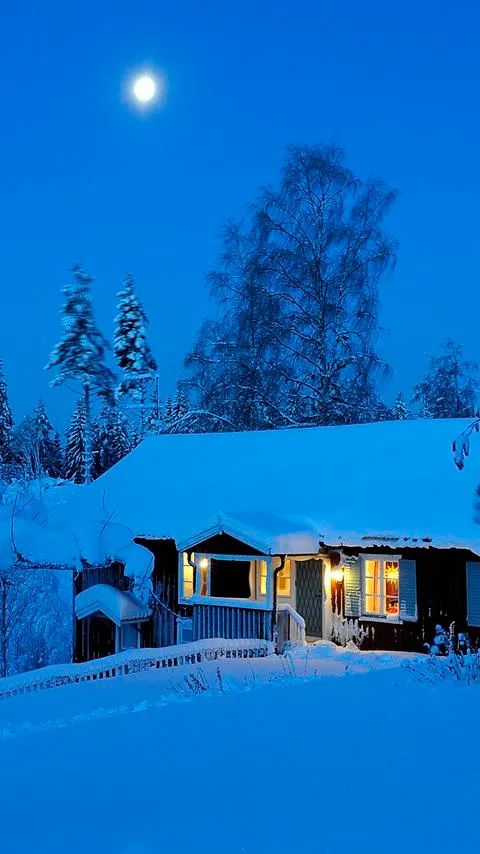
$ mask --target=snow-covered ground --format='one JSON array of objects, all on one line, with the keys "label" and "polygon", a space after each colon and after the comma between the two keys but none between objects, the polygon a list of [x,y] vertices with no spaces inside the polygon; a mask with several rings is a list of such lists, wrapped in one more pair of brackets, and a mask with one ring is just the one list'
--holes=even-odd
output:
[{"label": "snow-covered ground", "polygon": [[272,852],[347,852],[448,851],[477,846],[476,810],[480,792],[480,748],[477,740],[479,685],[467,687],[447,680],[432,684],[421,680],[403,666],[406,656],[383,653],[356,653],[321,644],[285,658],[214,662],[41,691],[0,701],[0,836],[2,852],[97,852],[123,854],[152,854],[156,852],[211,852],[215,854],[268,854]]}]

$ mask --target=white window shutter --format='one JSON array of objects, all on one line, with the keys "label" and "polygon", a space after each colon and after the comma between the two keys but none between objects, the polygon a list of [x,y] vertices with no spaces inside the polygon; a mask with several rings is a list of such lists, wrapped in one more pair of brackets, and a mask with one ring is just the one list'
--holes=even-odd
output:
[{"label": "white window shutter", "polygon": [[361,613],[361,561],[359,557],[356,560],[348,565],[345,570],[344,582],[345,596],[345,616],[352,617],[358,617]]},{"label": "white window shutter", "polygon": [[416,566],[415,560],[402,560],[399,561],[399,591],[400,613],[400,619],[407,621],[413,621],[418,620],[417,603]]},{"label": "white window shutter", "polygon": [[466,563],[467,591],[467,622],[469,626],[476,627],[480,627],[480,562],[470,561]]}]

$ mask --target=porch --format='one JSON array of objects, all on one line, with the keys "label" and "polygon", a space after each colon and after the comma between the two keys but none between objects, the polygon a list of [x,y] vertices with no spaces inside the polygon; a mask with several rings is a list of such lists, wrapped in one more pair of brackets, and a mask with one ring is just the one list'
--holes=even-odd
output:
[{"label": "porch", "polygon": [[182,612],[177,625],[177,641],[198,640],[217,637],[273,640],[277,634],[281,642],[304,642],[307,636],[315,640],[329,635],[331,608],[329,562],[327,556],[273,554],[251,539],[241,538],[235,533],[224,529],[208,531],[208,535],[196,535],[178,545],[178,580],[179,604]]}]

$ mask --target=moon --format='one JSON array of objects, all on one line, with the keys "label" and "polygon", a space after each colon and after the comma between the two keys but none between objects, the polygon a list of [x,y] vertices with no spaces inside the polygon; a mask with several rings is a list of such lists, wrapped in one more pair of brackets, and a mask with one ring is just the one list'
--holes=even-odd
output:
[{"label": "moon", "polygon": [[136,77],[133,82],[132,89],[133,96],[138,103],[144,105],[152,103],[157,96],[159,87],[157,81],[153,75],[148,73],[144,73]]}]

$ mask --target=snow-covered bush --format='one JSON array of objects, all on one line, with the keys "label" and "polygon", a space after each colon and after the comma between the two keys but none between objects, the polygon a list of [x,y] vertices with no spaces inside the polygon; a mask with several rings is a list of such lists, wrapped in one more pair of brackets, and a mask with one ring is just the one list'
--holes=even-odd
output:
[{"label": "snow-covered bush", "polygon": [[345,647],[352,643],[358,648],[361,648],[365,639],[369,637],[370,628],[364,628],[357,619],[344,617],[337,614],[333,614],[332,619],[331,640],[338,645]]},{"label": "snow-covered bush", "polygon": [[452,678],[456,681],[467,684],[480,680],[480,652],[478,648],[472,649],[468,635],[462,632],[456,633],[452,622],[447,632],[441,625],[436,625],[434,638],[432,644],[424,644],[429,655],[406,663],[405,667],[427,681]]}]

